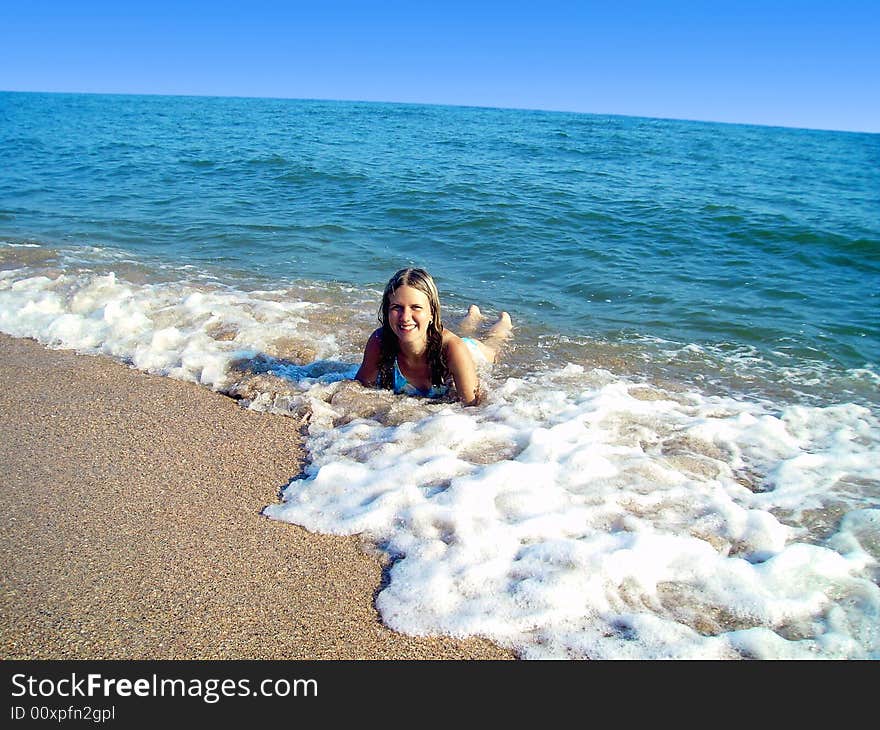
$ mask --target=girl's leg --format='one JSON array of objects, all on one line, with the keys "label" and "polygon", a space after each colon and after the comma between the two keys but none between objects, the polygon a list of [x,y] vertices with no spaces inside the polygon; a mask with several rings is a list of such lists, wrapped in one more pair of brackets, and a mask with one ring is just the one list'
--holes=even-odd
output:
[{"label": "girl's leg", "polygon": [[[498,319],[488,331],[482,341],[477,341],[480,350],[486,358],[488,362],[493,363],[497,361],[499,353],[503,345],[510,337],[512,330],[512,322],[508,313],[505,311],[500,314]],[[477,308],[472,305],[472,309]]]},{"label": "girl's leg", "polygon": [[483,318],[481,311],[476,305],[471,304],[467,313],[458,323],[456,329],[459,334],[466,336],[476,334],[477,329]]}]

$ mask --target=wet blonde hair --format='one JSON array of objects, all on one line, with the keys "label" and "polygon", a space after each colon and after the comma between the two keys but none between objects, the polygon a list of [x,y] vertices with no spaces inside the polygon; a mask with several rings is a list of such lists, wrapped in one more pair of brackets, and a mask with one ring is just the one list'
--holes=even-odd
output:
[{"label": "wet blonde hair", "polygon": [[421,268],[405,268],[396,272],[386,284],[378,314],[378,319],[381,325],[381,344],[378,383],[380,387],[393,388],[393,365],[399,349],[398,339],[392,330],[388,321],[391,298],[400,287],[409,286],[427,295],[431,312],[431,318],[427,328],[427,354],[432,376],[432,385],[441,385],[447,377],[448,370],[442,350],[442,336],[443,328],[439,292],[433,279],[427,271]]}]

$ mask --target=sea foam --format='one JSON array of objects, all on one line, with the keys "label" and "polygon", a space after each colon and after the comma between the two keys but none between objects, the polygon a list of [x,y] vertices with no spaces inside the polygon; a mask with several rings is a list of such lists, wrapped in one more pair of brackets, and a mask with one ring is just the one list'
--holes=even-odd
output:
[{"label": "sea foam", "polygon": [[[321,386],[310,393],[321,401],[308,472],[285,488],[282,504],[266,507],[267,516],[335,534],[364,534],[390,556],[389,584],[376,599],[384,620],[393,628],[415,634],[484,635],[529,657],[670,657],[877,656],[880,591],[870,577],[876,568],[876,534],[856,539],[845,526],[828,539],[812,534],[801,513],[830,502],[858,524],[874,523],[870,495],[854,495],[847,484],[874,480],[878,424],[864,408],[790,409],[768,414],[763,406],[694,394],[645,398],[645,385],[625,383],[604,372],[591,373],[572,366],[500,385],[485,406],[471,410],[452,405],[434,408],[415,421],[392,425],[364,416],[345,423],[345,413],[332,412],[333,396],[344,384]],[[777,493],[772,481],[786,475]]]},{"label": "sea foam", "polygon": [[529,658],[803,658],[880,658],[880,517],[877,460],[880,424],[870,408],[851,403],[816,406],[702,392],[693,386],[670,388],[581,364],[557,363],[511,374],[500,371],[486,375],[488,398],[478,408],[397,396],[352,382],[365,332],[370,310],[307,301],[295,290],[252,291],[181,277],[133,284],[108,268],[59,271],[43,264],[7,269],[0,274],[0,329],[17,337],[34,337],[47,345],[109,355],[141,369],[192,381],[237,397],[246,407],[300,418],[306,430],[307,463],[265,515],[332,534],[360,534],[387,558],[387,581],[375,600],[383,621],[396,630],[419,635],[485,636]]}]

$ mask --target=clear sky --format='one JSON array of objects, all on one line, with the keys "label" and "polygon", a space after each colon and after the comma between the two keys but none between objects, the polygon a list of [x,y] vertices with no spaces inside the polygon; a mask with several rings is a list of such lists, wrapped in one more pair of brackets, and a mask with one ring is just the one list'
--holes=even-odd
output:
[{"label": "clear sky", "polygon": [[361,0],[253,0],[249,2],[143,0],[2,0],[0,16],[0,90],[248,96],[389,101],[541,109],[875,132],[880,132],[880,2],[876,0],[738,0],[734,1],[552,0],[470,0]]}]

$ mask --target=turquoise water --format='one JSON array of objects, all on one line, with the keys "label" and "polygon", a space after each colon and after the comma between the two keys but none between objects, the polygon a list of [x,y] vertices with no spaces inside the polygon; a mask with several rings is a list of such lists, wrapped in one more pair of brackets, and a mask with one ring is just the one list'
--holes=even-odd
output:
[{"label": "turquoise water", "polygon": [[266,285],[287,279],[330,280],[358,286],[378,286],[403,264],[428,267],[453,305],[474,301],[489,309],[505,309],[545,334],[620,340],[646,337],[719,348],[747,347],[773,362],[807,361],[844,369],[875,367],[880,359],[880,136],[873,135],[548,112],[365,103],[245,99],[2,93],[0,97],[0,232],[7,240],[114,247],[143,256],[223,270],[223,275]]},{"label": "turquoise water", "polygon": [[[453,107],[281,100],[0,93],[0,331],[58,347],[108,355],[139,369],[195,382],[236,398],[244,407],[298,419],[308,457],[265,516],[333,534],[359,534],[387,555],[390,565],[375,603],[384,623],[396,630],[421,635],[485,636],[527,658],[880,658],[880,136],[592,115]],[[475,408],[370,390],[352,382],[387,277],[406,264],[427,267],[436,277],[450,324],[474,301],[489,316],[509,310],[516,328],[500,363],[479,374],[487,400]]]}]

